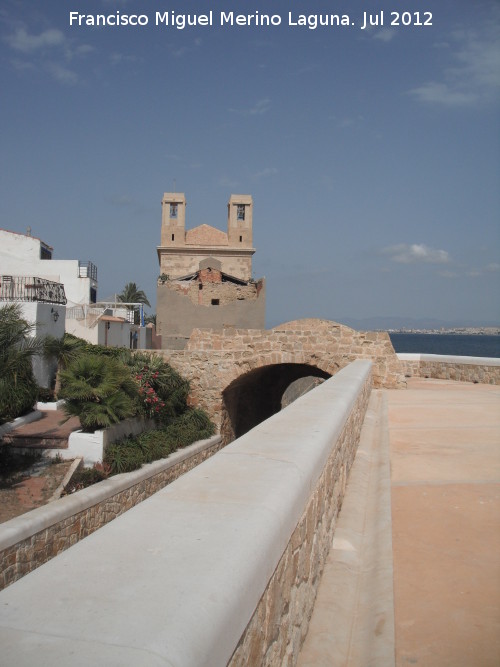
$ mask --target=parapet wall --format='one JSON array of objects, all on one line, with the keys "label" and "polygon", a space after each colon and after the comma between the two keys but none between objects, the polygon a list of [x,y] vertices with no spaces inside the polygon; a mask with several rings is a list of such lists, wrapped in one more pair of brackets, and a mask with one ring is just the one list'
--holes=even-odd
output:
[{"label": "parapet wall", "polygon": [[80,491],[73,495],[67,496],[4,523],[0,528],[0,590],[16,581],[147,498],[218,451],[223,446],[219,435],[209,439],[197,442],[186,448],[171,454],[168,458],[153,462],[132,473],[118,475]]},{"label": "parapet wall", "polygon": [[331,378],[217,453],[216,455],[58,557],[0,593],[0,641],[11,664],[23,664],[30,658],[58,667],[90,662],[127,666],[168,664],[180,667],[265,666],[294,665],[306,632],[324,562],[330,547],[351,464],[354,459],[372,385],[371,362],[359,360],[348,365]]},{"label": "parapet wall", "polygon": [[422,354],[399,353],[398,356],[406,377],[419,377],[460,381],[489,384],[500,385],[500,358]]}]

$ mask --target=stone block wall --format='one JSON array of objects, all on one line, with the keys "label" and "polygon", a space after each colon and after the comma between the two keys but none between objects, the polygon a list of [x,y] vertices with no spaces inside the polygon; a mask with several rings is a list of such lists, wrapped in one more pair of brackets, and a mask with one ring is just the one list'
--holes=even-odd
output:
[{"label": "stone block wall", "polygon": [[406,384],[402,365],[386,332],[359,332],[331,321],[310,319],[287,323],[270,330],[242,329],[227,327],[220,331],[209,329],[193,329],[185,350],[164,352],[165,359],[191,382],[190,400],[192,405],[200,406],[208,412],[219,429],[225,418],[222,396],[223,391],[240,377],[262,367],[280,364],[303,364],[313,366],[332,376],[356,359],[367,359],[373,362],[373,382],[375,388],[404,388]]},{"label": "stone block wall", "polygon": [[367,376],[338,439],[333,445],[331,454],[302,515],[258,605],[229,663],[230,667],[247,667],[252,664],[261,667],[294,666],[307,632],[321,576],[332,542],[338,515],[340,511],[349,472],[355,456],[371,390],[371,377]]},{"label": "stone block wall", "polygon": [[144,466],[140,469],[131,473],[118,475],[6,522],[0,528],[0,591],[11,584],[155,493],[220,450],[223,444],[219,435],[206,440],[198,442],[163,459]]},{"label": "stone block wall", "polygon": [[[357,360],[329,379],[137,507],[90,536],[66,554],[0,593],[0,625],[4,630],[4,651],[12,663],[26,664],[35,649],[38,662],[59,667],[88,659],[89,651],[105,652],[105,662],[131,667],[145,661],[189,667],[233,665],[280,666],[294,665],[307,628],[316,592],[344,494],[347,476],[355,455],[372,382],[370,361]],[[94,638],[101,636],[105,626],[109,641],[95,648]],[[75,601],[69,616],[66,602],[69,589]],[[10,630],[12,626],[21,628],[15,635]]]},{"label": "stone block wall", "polygon": [[494,358],[470,357],[463,357],[443,355],[411,354],[399,353],[398,357],[401,362],[405,377],[417,377],[441,379],[487,384],[500,385],[500,359]]},{"label": "stone block wall", "polygon": [[169,289],[189,299],[191,303],[197,306],[211,307],[212,299],[218,299],[221,306],[229,304],[235,301],[254,300],[259,296],[260,289],[262,285],[261,281],[244,285],[231,282],[225,282],[213,280],[211,281],[206,280],[202,282],[196,281],[167,281],[161,289]]}]

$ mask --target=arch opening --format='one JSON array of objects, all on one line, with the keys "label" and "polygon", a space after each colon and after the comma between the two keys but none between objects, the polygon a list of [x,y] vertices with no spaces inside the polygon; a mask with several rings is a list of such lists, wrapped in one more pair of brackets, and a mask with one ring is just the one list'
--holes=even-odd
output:
[{"label": "arch opening", "polygon": [[[285,363],[264,366],[246,373],[235,380],[222,392],[222,410],[221,435],[226,443],[239,437],[282,409],[282,399],[288,387],[301,378],[309,377],[314,378],[327,379],[332,376],[324,370],[308,364]],[[292,401],[288,397],[286,404]],[[310,384],[314,383],[313,379]]]}]

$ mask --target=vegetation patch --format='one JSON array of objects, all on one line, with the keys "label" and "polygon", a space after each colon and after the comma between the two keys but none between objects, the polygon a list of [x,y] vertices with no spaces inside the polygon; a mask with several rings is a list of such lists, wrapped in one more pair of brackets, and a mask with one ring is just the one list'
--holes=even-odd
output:
[{"label": "vegetation patch", "polygon": [[130,472],[139,468],[144,464],[167,457],[171,453],[179,449],[186,447],[196,441],[211,437],[215,431],[215,427],[204,411],[197,409],[188,409],[169,425],[165,427],[145,432],[135,437],[129,437],[107,447],[103,463],[96,463],[92,468],[77,470],[66,487],[64,494],[71,493],[103,480],[113,475]]}]

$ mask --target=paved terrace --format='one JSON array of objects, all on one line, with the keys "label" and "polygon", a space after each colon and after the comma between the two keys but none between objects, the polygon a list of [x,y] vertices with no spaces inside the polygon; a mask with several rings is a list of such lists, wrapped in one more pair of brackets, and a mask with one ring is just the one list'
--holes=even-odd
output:
[{"label": "paved terrace", "polygon": [[426,667],[499,667],[500,658],[500,387],[417,378],[409,380],[407,391],[374,389],[329,557],[326,564],[307,637],[299,659],[299,667],[422,665]]},{"label": "paved terrace", "polygon": [[[373,390],[361,440],[320,587],[306,641],[299,657],[299,667],[394,665],[499,667],[500,661],[500,387],[439,380],[411,379],[407,390]],[[130,664],[173,665],[197,664],[181,658],[162,660],[160,646],[141,637],[140,618],[149,618],[147,636],[162,635],[162,610],[153,590],[140,575],[146,565],[159,577],[163,549],[160,526],[167,520],[158,501],[145,501],[142,506],[150,508],[150,531],[137,508],[5,590],[0,596],[0,631],[3,666],[40,665]],[[183,627],[183,640],[188,654],[192,652],[189,628]],[[248,547],[247,559],[255,558],[249,536],[238,535]],[[155,600],[153,608],[140,590],[144,585]],[[128,619],[121,610],[132,602],[135,612]],[[236,526],[227,525],[225,539],[233,540]],[[243,565],[236,563],[226,571],[229,578]],[[174,594],[181,584],[168,573]],[[103,550],[99,556],[92,554],[91,543]],[[191,540],[208,539],[201,524],[199,537]],[[199,573],[193,573],[195,583],[204,586]],[[80,568],[71,566],[74,549]],[[203,664],[219,665],[206,655]],[[248,666],[260,667],[261,661],[248,661]],[[109,577],[118,585],[110,590]],[[123,548],[116,554],[116,539]],[[180,540],[179,531],[171,539]]]}]

